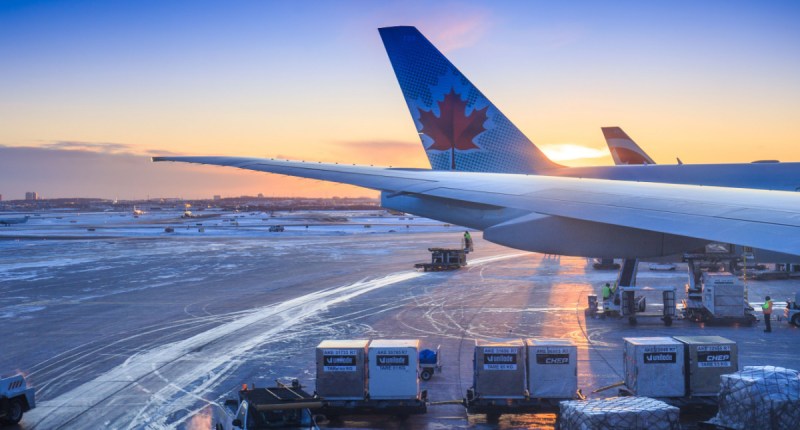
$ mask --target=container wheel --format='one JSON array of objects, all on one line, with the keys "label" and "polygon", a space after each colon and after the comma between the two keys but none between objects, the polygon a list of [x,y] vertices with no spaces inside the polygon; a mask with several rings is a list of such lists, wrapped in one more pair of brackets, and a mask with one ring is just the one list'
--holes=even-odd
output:
[{"label": "container wheel", "polygon": [[427,381],[431,379],[433,375],[433,372],[429,369],[425,369],[421,372],[420,376],[422,380]]},{"label": "container wheel", "polygon": [[629,324],[629,325],[633,325],[632,326],[637,324],[637,320],[636,317],[632,316],[628,318]]},{"label": "container wheel", "polygon": [[6,416],[1,420],[11,425],[17,424],[22,418],[23,414],[23,405],[19,399],[11,399],[8,403],[6,412]]},{"label": "container wheel", "polygon": [[791,320],[792,324],[796,326],[796,327],[800,327],[800,313],[793,315]]},{"label": "container wheel", "polygon": [[671,326],[673,321],[671,317],[667,316],[668,317],[664,317],[664,325],[668,327]]}]

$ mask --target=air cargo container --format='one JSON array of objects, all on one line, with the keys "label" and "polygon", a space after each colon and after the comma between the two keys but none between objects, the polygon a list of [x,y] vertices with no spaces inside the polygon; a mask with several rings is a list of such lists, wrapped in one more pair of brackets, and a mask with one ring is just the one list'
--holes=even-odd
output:
[{"label": "air cargo container", "polygon": [[670,337],[641,337],[639,338],[624,338],[624,346],[623,355],[625,379],[625,385],[635,396],[652,397],[680,397],[685,396],[684,348],[682,343]]},{"label": "air cargo container", "polygon": [[736,276],[726,272],[716,273],[710,273],[706,272],[702,274],[703,296],[703,304],[708,311],[717,318],[741,318],[745,316],[744,285],[742,281]]},{"label": "air cargo container", "polygon": [[525,357],[525,345],[522,339],[495,339],[493,340],[476,340],[474,355],[474,382],[473,386],[475,395],[482,398],[491,398],[514,399],[527,397],[526,387],[527,383]]},{"label": "air cargo container", "polygon": [[366,359],[368,340],[325,340],[318,345],[316,351],[316,365],[317,369],[316,388],[317,393],[324,399],[353,400],[360,400],[365,398],[367,387],[367,376]]},{"label": "air cargo container", "polygon": [[577,391],[577,347],[568,339],[527,339],[528,387],[531,397],[569,399],[573,398]]},{"label": "air cargo container", "polygon": [[369,395],[371,399],[416,399],[419,395],[419,377],[418,366],[419,340],[389,340],[377,339],[371,341],[368,348],[368,379]]},{"label": "air cargo container", "polygon": [[735,342],[719,336],[676,336],[675,339],[684,345],[684,351],[686,374],[686,396],[716,396],[720,389],[721,375],[734,373],[738,371],[738,348]]}]

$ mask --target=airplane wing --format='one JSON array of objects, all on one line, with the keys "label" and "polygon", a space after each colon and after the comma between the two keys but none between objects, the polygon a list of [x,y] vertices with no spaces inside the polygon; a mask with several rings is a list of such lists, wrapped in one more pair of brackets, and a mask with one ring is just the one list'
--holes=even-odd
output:
[{"label": "airplane wing", "polygon": [[699,186],[510,174],[434,171],[423,169],[404,169],[238,157],[154,157],[153,161],[173,161],[224,166],[342,183],[383,191],[385,196],[421,196],[516,210],[519,219],[507,219],[504,223],[513,223],[539,216],[553,217],[643,230],[719,242],[734,243],[787,254],[800,255],[800,193]]}]

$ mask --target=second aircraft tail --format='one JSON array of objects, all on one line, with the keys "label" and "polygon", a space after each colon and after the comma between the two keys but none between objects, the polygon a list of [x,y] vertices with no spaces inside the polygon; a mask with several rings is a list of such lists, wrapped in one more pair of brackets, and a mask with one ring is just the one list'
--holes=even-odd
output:
[{"label": "second aircraft tail", "polygon": [[616,165],[632,165],[655,164],[657,163],[645,153],[620,127],[601,127],[603,133],[609,149]]}]

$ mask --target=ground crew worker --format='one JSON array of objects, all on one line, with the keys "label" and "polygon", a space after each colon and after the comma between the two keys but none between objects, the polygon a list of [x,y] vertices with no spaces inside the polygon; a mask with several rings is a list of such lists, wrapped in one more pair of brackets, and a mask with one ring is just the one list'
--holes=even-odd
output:
[{"label": "ground crew worker", "polygon": [[762,309],[764,316],[765,328],[764,332],[771,333],[771,316],[773,305],[772,301],[770,296],[766,296],[764,304],[762,305]]},{"label": "ground crew worker", "polygon": [[603,290],[602,288],[603,296],[603,312],[608,312],[608,306],[609,306],[608,302],[611,298],[611,285],[607,281],[605,285],[603,285]]},{"label": "ground crew worker", "polygon": [[472,243],[472,239],[470,233],[467,231],[465,231],[464,236],[464,249],[467,251],[471,251],[473,250]]}]

